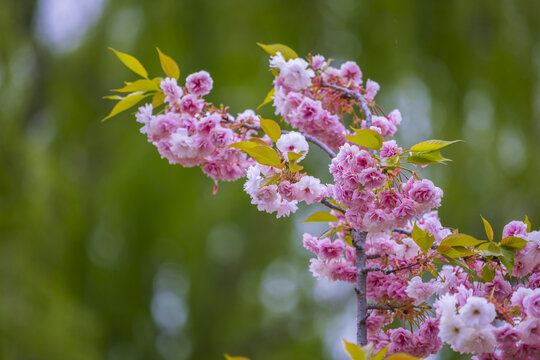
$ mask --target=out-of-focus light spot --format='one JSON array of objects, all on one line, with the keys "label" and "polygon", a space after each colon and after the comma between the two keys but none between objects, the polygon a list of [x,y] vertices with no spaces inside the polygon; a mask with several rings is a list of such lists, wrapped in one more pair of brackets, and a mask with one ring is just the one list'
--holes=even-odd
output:
[{"label": "out-of-focus light spot", "polygon": [[338,301],[343,300],[352,296],[352,287],[350,284],[343,282],[331,282],[325,279],[321,279],[316,281],[313,291],[313,298],[318,302],[325,303]]},{"label": "out-of-focus light spot", "polygon": [[125,240],[121,234],[113,231],[105,224],[100,224],[94,231],[87,242],[87,253],[91,261],[97,266],[104,268],[113,268],[117,266],[119,262],[118,260],[124,248],[124,244]]},{"label": "out-of-focus light spot", "polygon": [[355,297],[351,297],[351,299],[344,308],[342,312],[323,325],[318,326],[319,329],[323,329],[324,342],[327,354],[329,354],[331,359],[340,360],[350,359],[344,350],[341,339],[344,339],[355,344],[356,334],[356,321],[355,323],[356,306]]},{"label": "out-of-focus light spot", "polygon": [[432,131],[430,118],[431,108],[431,98],[429,90],[422,80],[416,77],[406,77],[400,81],[397,87],[392,90],[392,98],[397,98],[397,107],[400,111],[402,115],[402,124],[399,128],[398,134],[401,138],[404,145],[410,145],[430,138]]},{"label": "out-of-focus light spot", "polygon": [[524,142],[527,140],[517,128],[507,127],[501,130],[498,137],[498,153],[503,169],[508,173],[512,174],[520,173],[524,170],[526,163],[526,155]]},{"label": "out-of-focus light spot", "polygon": [[494,109],[492,103],[487,95],[483,92],[475,90],[469,90],[466,94],[464,101],[464,108],[466,116],[466,120],[464,124],[463,132],[465,140],[472,146],[484,149],[484,153],[489,151],[488,145],[493,141],[494,135],[493,125]]},{"label": "out-of-focus light spot", "polygon": [[177,360],[188,359],[191,354],[192,350],[192,346],[190,341],[187,337],[183,336],[173,336],[169,334],[165,334],[161,333],[156,339],[156,347],[161,356],[166,359]]},{"label": "out-of-focus light spot", "polygon": [[80,43],[90,28],[95,24],[102,14],[104,4],[104,0],[40,0],[38,4],[37,15],[35,22],[35,32],[40,41],[55,51],[60,52],[68,52],[74,50]]},{"label": "out-of-focus light spot", "polygon": [[293,266],[283,260],[277,259],[270,264],[265,270],[261,279],[259,295],[260,300],[269,311],[275,313],[287,313],[293,310],[297,305],[299,296],[297,282],[297,271]]},{"label": "out-of-focus light spot", "polygon": [[169,291],[173,292],[178,295],[185,298],[189,292],[189,280],[180,267],[180,266],[174,263],[162,263],[159,267],[154,278],[153,286],[156,293],[162,291]]},{"label": "out-of-focus light spot", "polygon": [[152,301],[151,308],[152,316],[156,324],[166,332],[172,334],[176,334],[184,325],[187,319],[188,314],[187,309],[181,297],[170,291],[161,291],[155,293]]},{"label": "out-of-focus light spot", "polygon": [[110,43],[117,47],[130,48],[136,40],[139,34],[143,30],[145,17],[141,8],[137,6],[128,6],[117,11],[112,18],[108,30],[108,36],[110,39]]},{"label": "out-of-focus light spot", "polygon": [[207,240],[207,251],[209,256],[215,261],[222,264],[231,263],[237,261],[243,253],[244,243],[244,236],[241,229],[236,225],[229,223],[221,224],[213,228],[210,233]]}]

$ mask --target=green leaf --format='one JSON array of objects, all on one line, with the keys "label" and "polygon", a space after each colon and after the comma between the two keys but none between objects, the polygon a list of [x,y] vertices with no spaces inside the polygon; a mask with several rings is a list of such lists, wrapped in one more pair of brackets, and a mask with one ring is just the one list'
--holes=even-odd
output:
[{"label": "green leaf", "polygon": [[266,134],[275,142],[281,137],[281,131],[280,127],[278,123],[274,121],[269,119],[265,119],[261,118],[260,121],[261,127]]},{"label": "green leaf", "polygon": [[429,152],[441,149],[451,144],[462,141],[463,140],[446,141],[433,139],[435,140],[428,140],[417,144],[411,147],[410,150],[412,152]]},{"label": "green leaf", "polygon": [[152,99],[152,104],[153,108],[155,108],[163,104],[166,97],[166,96],[163,92],[159,92],[155,94]]},{"label": "green leaf", "polygon": [[396,353],[387,357],[386,360],[419,360],[421,359],[410,355],[409,355],[405,353]]},{"label": "green leaf", "polygon": [[501,252],[498,244],[494,242],[487,242],[485,243],[480,245],[476,248],[481,251],[480,252],[482,256],[501,256],[502,254]]},{"label": "green leaf", "polygon": [[280,178],[280,174],[279,173],[275,173],[275,174],[264,179],[261,183],[261,187],[267,186],[270,185],[277,184]]},{"label": "green leaf", "polygon": [[374,150],[379,150],[382,146],[384,139],[379,133],[374,130],[370,129],[353,129],[356,133],[356,135],[348,136],[343,136],[348,140],[358,145]]},{"label": "green leaf", "polygon": [[275,91],[275,88],[272,88],[268,94],[266,96],[264,100],[257,108],[257,110],[261,108],[263,106],[271,102],[272,102]]},{"label": "green leaf", "polygon": [[227,355],[229,354],[224,354],[226,360],[249,360],[249,359],[245,357],[231,356]]},{"label": "green leaf", "polygon": [[245,151],[260,164],[265,165],[272,166],[281,165],[281,162],[279,156],[274,149],[270,148],[271,147],[257,145],[257,146],[246,149]]},{"label": "green leaf", "polygon": [[288,160],[292,162],[295,161],[296,161],[301,158],[304,154],[305,152],[303,151],[299,153],[289,152],[287,154]]},{"label": "green leaf", "polygon": [[350,343],[343,339],[342,339],[346,352],[348,353],[352,360],[366,360],[365,355],[365,351],[359,346],[353,343]]},{"label": "green leaf", "polygon": [[298,56],[296,52],[289,47],[285,45],[281,44],[267,44],[257,43],[258,47],[259,46],[269,54],[273,56],[274,56],[279,52],[281,53],[285,60],[293,59],[298,58]]},{"label": "green leaf", "polygon": [[475,246],[481,243],[481,241],[476,239],[473,237],[469,235],[465,234],[453,234],[449,235],[441,241],[441,245],[446,245],[454,247],[455,246]]},{"label": "green leaf", "polygon": [[521,238],[512,236],[508,236],[510,237],[503,238],[500,243],[501,247],[503,246],[511,248],[515,250],[515,252],[522,250],[523,248],[527,243],[527,241]]},{"label": "green leaf", "polygon": [[508,247],[504,246],[500,246],[500,249],[502,253],[502,256],[499,256],[499,259],[504,266],[506,267],[507,271],[511,274],[513,270],[514,264],[514,257],[515,249]]},{"label": "green leaf", "polygon": [[138,60],[134,57],[128,54],[120,52],[116,50],[111,47],[108,48],[115,53],[115,54],[128,68],[144,78],[148,79],[148,75],[146,70]]},{"label": "green leaf", "polygon": [[483,267],[482,272],[482,279],[486,282],[492,282],[494,279],[495,273],[494,271],[489,264],[487,264]]},{"label": "green leaf", "polygon": [[431,237],[428,232],[424,231],[418,227],[415,222],[412,232],[411,233],[412,240],[413,239],[417,245],[421,248],[424,253],[427,253],[433,244],[435,239],[432,235]]},{"label": "green leaf", "polygon": [[526,216],[524,222],[527,226],[527,232],[530,232],[531,231],[531,227],[532,227],[530,222],[528,218],[528,216]]},{"label": "green leaf", "polygon": [[112,110],[107,117],[106,117],[101,121],[104,121],[132,107],[142,100],[142,99],[146,97],[148,95],[140,94],[132,94],[127,96],[121,100],[117,103],[115,105]]},{"label": "green leaf", "polygon": [[377,353],[375,354],[371,360],[382,360],[386,354],[389,348],[389,345],[388,345],[382,349]]},{"label": "green leaf", "polygon": [[294,173],[302,170],[304,167],[300,165],[295,161],[290,161],[289,163],[289,167],[290,171]]},{"label": "green leaf", "polygon": [[337,217],[328,212],[316,212],[310,216],[305,220],[302,222],[334,222],[338,220]]},{"label": "green leaf", "polygon": [[488,221],[481,216],[481,217],[483,221],[486,234],[489,240],[489,241],[493,241],[493,231],[492,227]]},{"label": "green leaf", "polygon": [[141,79],[133,82],[126,82],[126,84],[123,88],[110,90],[117,92],[138,92],[155,91],[159,91],[159,82],[152,80],[145,79]]},{"label": "green leaf", "polygon": [[432,151],[434,152],[416,153],[408,157],[407,162],[410,163],[418,165],[427,165],[440,162],[451,161],[451,160],[443,157],[440,152],[436,151]]},{"label": "green leaf", "polygon": [[229,147],[236,148],[248,152],[246,151],[260,145],[254,142],[250,141],[249,142],[243,141],[245,142],[240,142],[234,143],[229,145]]},{"label": "green leaf", "polygon": [[180,75],[180,70],[176,62],[170,57],[161,52],[159,48],[156,48],[158,52],[160,60],[161,66],[165,74],[169,77],[178,80],[178,79]]}]

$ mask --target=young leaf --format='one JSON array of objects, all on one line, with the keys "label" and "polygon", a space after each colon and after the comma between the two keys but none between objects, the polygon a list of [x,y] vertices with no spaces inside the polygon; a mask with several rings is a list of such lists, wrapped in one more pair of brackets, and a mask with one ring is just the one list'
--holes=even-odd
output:
[{"label": "young leaf", "polygon": [[264,100],[257,108],[257,110],[259,109],[266,104],[272,102],[275,91],[275,88],[272,88],[266,96]]},{"label": "young leaf", "polygon": [[365,353],[365,351],[359,346],[353,343],[350,343],[343,339],[342,339],[346,352],[348,353],[352,360],[366,360]]},{"label": "young leaf", "polygon": [[377,132],[371,129],[363,129],[359,130],[357,129],[353,129],[356,133],[356,135],[348,136],[343,136],[348,140],[358,145],[374,150],[379,150],[382,146],[383,141],[384,143],[384,138]]},{"label": "young leaf", "polygon": [[245,151],[259,163],[263,165],[274,166],[282,164],[278,155],[275,150],[269,147],[257,145],[257,146],[250,148],[246,149]]},{"label": "young leaf", "polygon": [[412,152],[429,152],[433,151],[438,150],[456,142],[460,142],[461,140],[450,141],[438,140],[428,140],[423,142],[422,142],[415,145],[410,148],[411,153]]},{"label": "young leaf", "polygon": [[280,52],[284,58],[286,60],[298,58],[298,56],[296,52],[289,47],[285,45],[281,44],[267,44],[257,43],[258,47],[259,46],[269,54],[272,56],[275,56],[277,52]]},{"label": "young leaf", "polygon": [[280,127],[278,123],[274,121],[269,119],[265,119],[261,118],[260,121],[261,127],[266,134],[275,142],[281,137],[281,131]]},{"label": "young leaf", "polygon": [[489,222],[481,216],[481,217],[483,221],[486,234],[489,240],[489,241],[493,241],[493,230]]},{"label": "young leaf", "polygon": [[292,161],[296,161],[302,157],[305,152],[303,151],[300,153],[288,152],[287,154],[288,160],[292,162]]},{"label": "young leaf", "polygon": [[441,241],[441,245],[447,245],[452,247],[457,246],[475,246],[481,243],[481,241],[476,239],[473,237],[469,235],[463,234],[453,234],[449,235]]},{"label": "young leaf", "polygon": [[433,244],[435,239],[426,232],[419,228],[415,222],[413,229],[411,233],[411,236],[415,242],[421,249],[426,254]]},{"label": "young leaf", "polygon": [[300,165],[295,161],[290,161],[289,163],[289,167],[290,171],[294,173],[295,172],[301,171],[303,168],[304,167]]},{"label": "young leaf", "polygon": [[106,117],[101,121],[104,121],[116,115],[121,112],[126,110],[132,107],[142,100],[142,99],[146,97],[146,95],[142,94],[132,94],[127,96],[121,100],[117,103],[115,105],[112,110],[107,117]]},{"label": "young leaf", "polygon": [[493,270],[489,264],[487,264],[483,267],[482,271],[481,276],[482,274],[482,279],[486,282],[492,282],[494,278],[495,274],[494,270]]},{"label": "young leaf", "polygon": [[530,232],[531,230],[531,224],[528,218],[528,216],[526,216],[524,222],[527,226],[527,232]]},{"label": "young leaf", "polygon": [[386,354],[389,348],[389,345],[388,345],[382,349],[377,353],[375,354],[371,360],[382,360]]},{"label": "young leaf", "polygon": [[421,359],[404,353],[396,353],[387,357],[386,360],[419,360]]},{"label": "young leaf", "polygon": [[180,70],[176,62],[170,57],[161,52],[159,48],[156,48],[158,52],[160,60],[161,66],[165,74],[169,77],[178,80],[178,79],[180,75]]},{"label": "young leaf", "polygon": [[310,216],[305,220],[302,222],[334,222],[338,220],[335,216],[328,212],[316,212]]},{"label": "young leaf", "polygon": [[136,73],[142,77],[148,79],[148,75],[146,70],[138,60],[134,57],[128,54],[120,52],[110,47],[108,48],[115,53],[115,54],[128,68]]},{"label": "young leaf", "polygon": [[504,266],[505,266],[507,270],[511,275],[514,265],[514,257],[515,249],[509,247],[503,246],[501,246],[500,249],[502,253],[502,256],[499,256],[499,259]]},{"label": "young leaf", "polygon": [[250,141],[262,146],[270,147],[270,145],[266,142],[263,140],[259,138],[252,137],[250,140]]},{"label": "young leaf", "polygon": [[483,256],[498,256],[502,255],[498,244],[494,242],[487,242],[478,246],[477,248]]},{"label": "young leaf", "polygon": [[231,356],[227,355],[229,354],[224,354],[226,360],[249,360],[249,359],[245,357]]},{"label": "young leaf", "polygon": [[152,99],[152,104],[153,108],[155,108],[163,104],[166,97],[165,93],[159,92],[155,94]]},{"label": "young leaf", "polygon": [[247,142],[243,141],[245,142],[240,142],[234,143],[229,145],[229,147],[236,148],[248,152],[246,151],[260,145],[256,143],[251,141]]},{"label": "young leaf", "polygon": [[450,159],[444,158],[441,154],[441,153],[437,151],[432,151],[434,152],[418,153],[413,153],[415,154],[409,156],[407,160],[408,163],[410,163],[418,165],[427,165],[441,162],[450,161]]},{"label": "young leaf", "polygon": [[519,251],[523,249],[527,243],[527,241],[521,238],[512,236],[508,236],[510,237],[503,238],[501,241],[500,246],[503,247],[503,246],[514,249],[515,252]]},{"label": "young leaf", "polygon": [[133,82],[128,82],[123,88],[110,90],[117,92],[138,92],[155,91],[159,91],[159,83],[153,80],[144,79],[140,79]]}]

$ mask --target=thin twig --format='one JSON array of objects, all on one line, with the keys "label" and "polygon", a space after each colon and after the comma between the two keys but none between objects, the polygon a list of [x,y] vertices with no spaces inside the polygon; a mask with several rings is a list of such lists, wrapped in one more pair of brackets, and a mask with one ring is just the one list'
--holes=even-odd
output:
[{"label": "thin twig", "polygon": [[364,96],[358,92],[344,87],[333,84],[329,84],[322,81],[321,86],[331,88],[342,92],[345,96],[350,98],[355,99],[360,102],[360,105],[366,117],[366,122],[368,130],[372,126],[372,115],[367,102]]},{"label": "thin twig", "polygon": [[320,202],[324,205],[331,209],[332,209],[339,212],[343,214],[345,214],[345,210],[339,206],[332,204],[325,196]]},{"label": "thin twig", "polygon": [[366,267],[362,270],[366,273],[373,271],[381,272],[386,275],[387,275],[404,270],[410,269],[411,268],[420,264],[419,262],[415,262],[415,263],[404,266],[399,268],[391,269],[384,269],[377,267]]},{"label": "thin twig", "polygon": [[401,307],[401,306],[384,305],[374,304],[367,304],[367,309],[380,310],[394,310]]},{"label": "thin twig", "polygon": [[[315,137],[307,134],[302,133],[306,140],[316,145],[324,151],[332,158],[336,157],[336,153],[332,150],[325,144]],[[263,131],[261,127],[256,125],[241,123],[240,125],[249,129],[260,131]],[[280,132],[283,134],[289,133],[291,131],[283,130]]]},{"label": "thin twig", "polygon": [[403,234],[409,236],[411,236],[411,232],[403,229],[393,229],[393,232],[395,232]]},{"label": "thin twig", "polygon": [[369,254],[371,255],[366,255],[366,259],[376,259],[381,257],[381,255],[377,254]]}]

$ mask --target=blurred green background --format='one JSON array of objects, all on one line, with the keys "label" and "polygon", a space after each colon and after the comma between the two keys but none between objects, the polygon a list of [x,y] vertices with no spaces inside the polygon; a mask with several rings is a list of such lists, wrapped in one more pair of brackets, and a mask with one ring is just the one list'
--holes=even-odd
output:
[{"label": "blurred green background", "polygon": [[[303,55],[320,53],[339,62],[357,60],[365,76],[382,84],[377,100],[387,110],[398,107],[405,118],[398,136],[404,146],[429,138],[465,139],[444,153],[455,161],[425,171],[446,193],[440,213],[445,225],[482,237],[481,213],[499,233],[506,222],[529,215],[535,228],[540,225],[540,142],[540,1],[479,1],[239,0],[229,1],[189,0],[151,1],[105,0],[0,0],[0,355],[1,359],[221,359],[223,352],[248,356],[253,359],[344,359],[339,338],[354,339],[354,310],[352,286],[314,281],[307,269],[309,254],[301,248],[300,233],[308,228],[298,223],[315,208],[303,209],[292,218],[279,220],[252,207],[241,183],[221,184],[217,195],[212,195],[212,182],[197,169],[168,165],[139,132],[139,126],[128,112],[102,123],[113,104],[100,98],[125,80],[136,79],[107,49],[108,45],[141,59],[153,76],[161,74],[155,50],[156,45],[179,62],[183,75],[204,69],[211,73],[216,84],[209,100],[230,105],[233,114],[258,105],[272,86],[267,56],[255,43],[283,42]],[[317,174],[327,180],[325,155],[313,149],[308,164]]]}]

